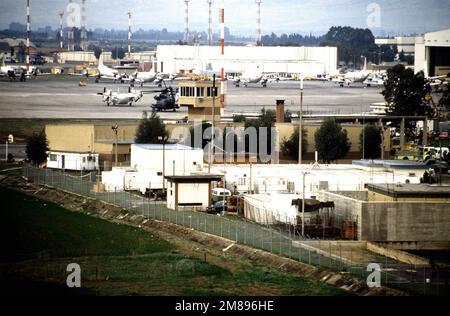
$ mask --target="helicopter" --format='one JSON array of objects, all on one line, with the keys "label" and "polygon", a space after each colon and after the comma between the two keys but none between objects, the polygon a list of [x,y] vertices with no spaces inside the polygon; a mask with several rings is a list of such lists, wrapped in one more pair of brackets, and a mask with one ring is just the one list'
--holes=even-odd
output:
[{"label": "helicopter", "polygon": [[159,112],[164,111],[171,110],[175,112],[180,107],[177,103],[177,91],[172,88],[170,85],[168,88],[163,80],[165,87],[164,89],[159,91],[154,91],[156,92],[160,92],[160,94],[153,97],[156,101],[156,103],[151,106],[154,109]]}]

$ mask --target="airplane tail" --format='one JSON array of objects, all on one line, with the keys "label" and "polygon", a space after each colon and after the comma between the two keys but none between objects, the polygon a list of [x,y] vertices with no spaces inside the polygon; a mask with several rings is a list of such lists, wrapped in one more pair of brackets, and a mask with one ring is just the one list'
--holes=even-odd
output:
[{"label": "airplane tail", "polygon": [[99,65],[100,66],[104,66],[103,59],[103,54],[101,54],[99,58],[98,66]]}]

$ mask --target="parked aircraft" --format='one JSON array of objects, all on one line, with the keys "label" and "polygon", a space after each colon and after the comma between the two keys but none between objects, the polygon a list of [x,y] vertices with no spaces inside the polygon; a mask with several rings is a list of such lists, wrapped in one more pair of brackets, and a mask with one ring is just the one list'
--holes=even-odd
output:
[{"label": "parked aircraft", "polygon": [[127,105],[131,106],[142,98],[144,94],[142,91],[134,90],[132,90],[130,86],[127,93],[120,93],[119,90],[116,93],[111,90],[104,88],[103,92],[97,93],[103,97],[102,100],[104,102],[108,105],[106,106],[115,105]]}]

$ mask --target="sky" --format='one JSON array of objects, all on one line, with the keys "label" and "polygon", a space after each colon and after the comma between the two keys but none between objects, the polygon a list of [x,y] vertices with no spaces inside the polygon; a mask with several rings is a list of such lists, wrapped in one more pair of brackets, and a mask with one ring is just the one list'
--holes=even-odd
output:
[{"label": "sky", "polygon": [[[389,35],[421,34],[426,32],[450,28],[450,0],[281,0],[262,0],[261,8],[262,34],[278,33],[323,34],[332,26],[343,25],[368,28],[378,35],[382,29]],[[184,0],[86,0],[87,23],[88,29],[101,28],[128,29],[127,11],[131,11],[133,15],[133,29],[159,29],[166,28],[170,31],[182,31],[184,27]],[[225,0],[225,25],[230,28],[232,34],[250,36],[256,34],[256,7],[255,0]],[[32,0],[32,28],[43,27],[49,25],[55,28],[59,25],[58,12],[65,10],[70,0]],[[0,0],[0,29],[8,28],[10,22],[18,22],[25,23],[26,0]],[[207,0],[190,0],[189,6],[190,16],[190,31],[207,31],[208,23],[208,9]],[[213,0],[213,30],[218,33],[220,0]],[[81,3],[81,0],[72,0],[76,3]]]}]

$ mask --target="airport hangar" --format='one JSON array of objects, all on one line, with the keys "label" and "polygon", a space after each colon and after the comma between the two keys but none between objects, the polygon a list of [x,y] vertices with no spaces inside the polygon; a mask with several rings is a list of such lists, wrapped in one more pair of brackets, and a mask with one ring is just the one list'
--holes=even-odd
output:
[{"label": "airport hangar", "polygon": [[450,29],[427,33],[422,37],[416,38],[415,51],[415,71],[418,72],[424,70],[430,76],[434,76],[447,75],[450,71]]},{"label": "airport hangar", "polygon": [[[250,46],[225,46],[224,67],[227,74],[259,73],[302,74],[305,76],[316,77],[317,75],[334,74],[337,72],[337,47],[272,47]],[[194,71],[207,71],[220,72],[222,65],[222,59],[220,47],[214,46],[159,45],[158,44],[156,55],[157,55],[158,67],[157,71],[167,73],[188,73]]]}]

